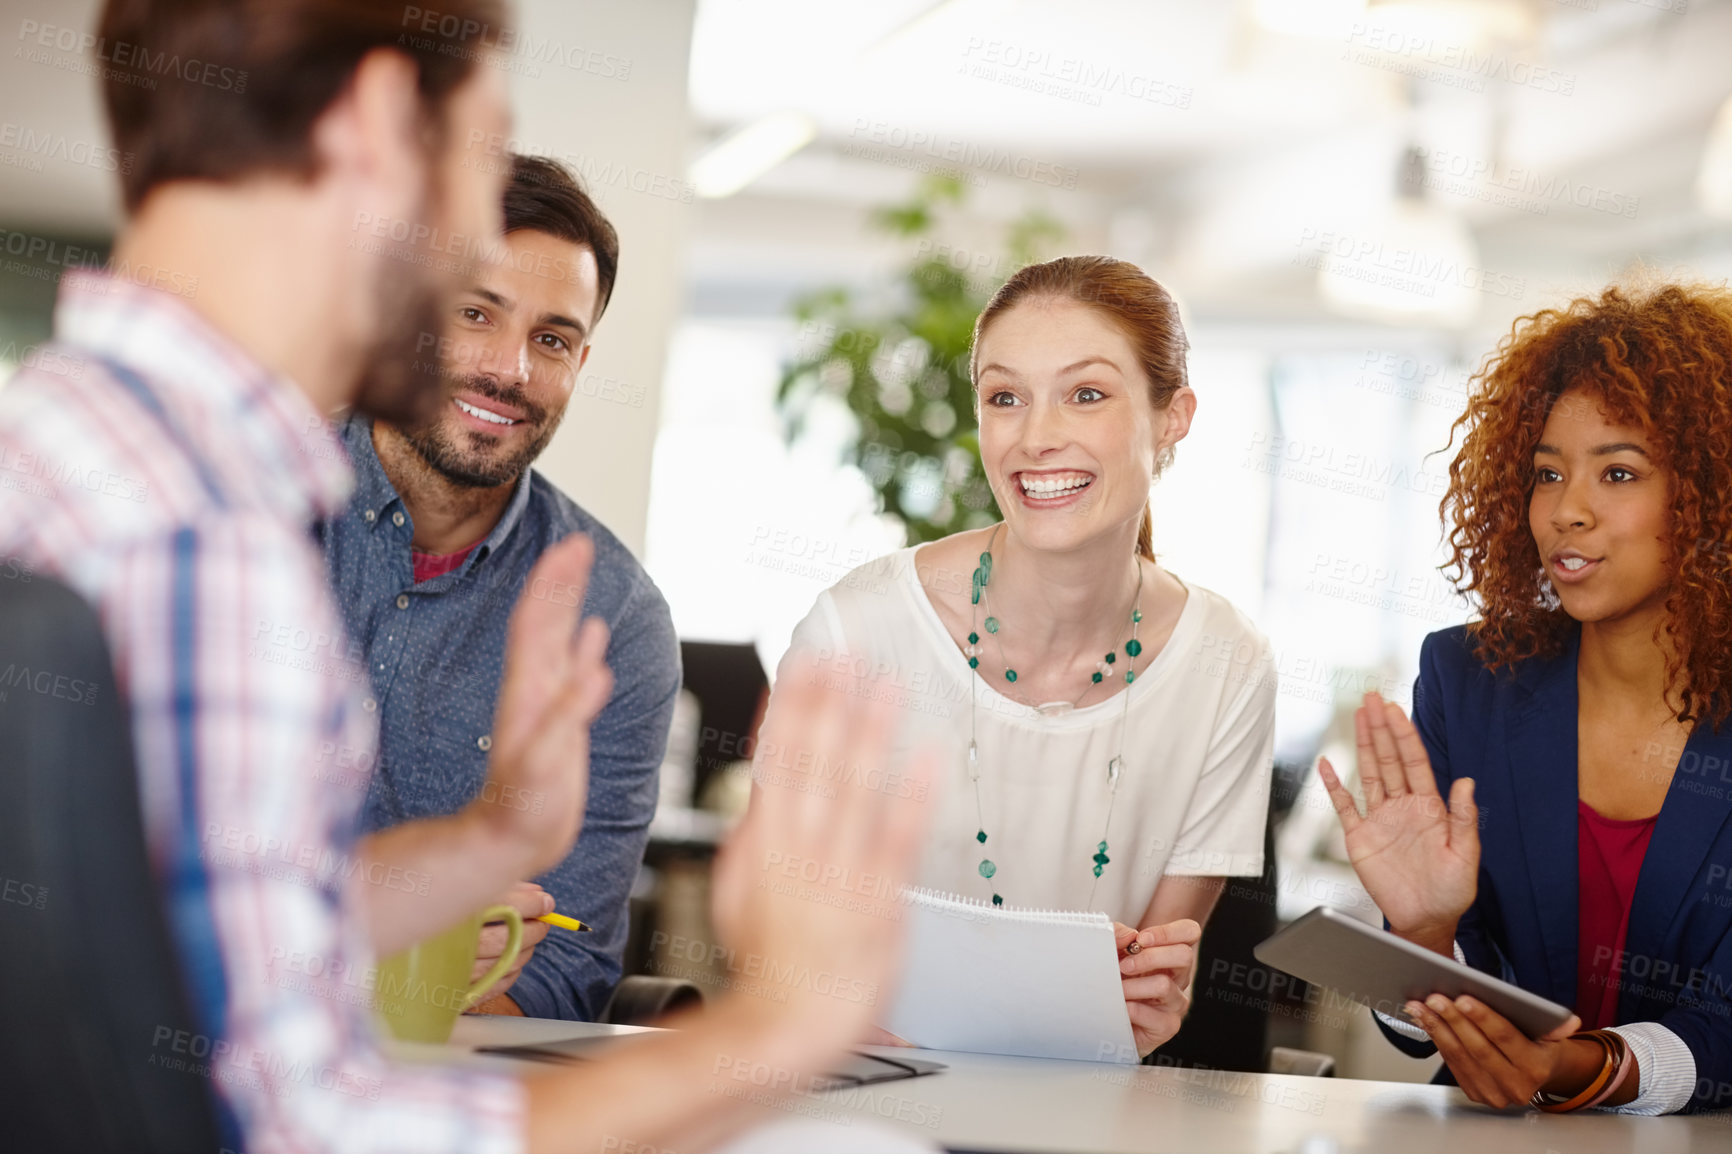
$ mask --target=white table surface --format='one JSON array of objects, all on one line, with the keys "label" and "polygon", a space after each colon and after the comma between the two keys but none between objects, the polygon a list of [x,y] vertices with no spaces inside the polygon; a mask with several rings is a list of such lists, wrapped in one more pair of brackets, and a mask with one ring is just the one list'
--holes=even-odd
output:
[{"label": "white table surface", "polygon": [[[1338,1151],[1372,1151],[1381,1154],[1596,1154],[1639,1150],[1641,1154],[1732,1153],[1732,1112],[1688,1117],[1640,1118],[1598,1113],[1566,1116],[1491,1112],[1469,1102],[1458,1090],[1430,1085],[1105,1065],[932,1051],[867,1048],[942,1062],[949,1068],[935,1075],[805,1097],[791,1107],[802,1116],[845,1124],[868,1117],[955,1150],[1035,1154],[1121,1154],[1165,1152],[1333,1154]],[[447,1048],[392,1044],[392,1052],[404,1058],[508,1068],[532,1077],[550,1066],[473,1053],[473,1047],[633,1032],[631,1028],[509,1017],[464,1016]]]}]

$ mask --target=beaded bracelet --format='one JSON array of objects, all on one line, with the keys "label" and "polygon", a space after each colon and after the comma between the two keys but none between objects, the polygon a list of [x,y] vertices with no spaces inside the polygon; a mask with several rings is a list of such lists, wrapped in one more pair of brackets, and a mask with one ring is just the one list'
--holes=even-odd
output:
[{"label": "beaded bracelet", "polygon": [[1572,1038],[1591,1039],[1603,1049],[1603,1062],[1599,1071],[1586,1087],[1573,1096],[1567,1097],[1551,1094],[1543,1090],[1536,1091],[1529,1104],[1544,1112],[1551,1113],[1571,1112],[1599,1104],[1611,1095],[1622,1083],[1627,1074],[1629,1053],[1627,1044],[1621,1036],[1604,1029],[1575,1033]]}]

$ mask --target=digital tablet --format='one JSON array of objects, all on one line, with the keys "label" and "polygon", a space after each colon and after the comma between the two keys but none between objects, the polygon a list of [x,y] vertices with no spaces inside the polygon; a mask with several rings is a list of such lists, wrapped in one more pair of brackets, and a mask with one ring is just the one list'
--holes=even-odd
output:
[{"label": "digital tablet", "polygon": [[1258,961],[1315,985],[1326,987],[1400,1021],[1407,1021],[1401,1009],[1409,1000],[1421,1001],[1437,992],[1451,998],[1469,994],[1503,1016],[1530,1038],[1540,1037],[1569,1021],[1572,1010],[1327,907],[1317,907],[1254,948]]}]

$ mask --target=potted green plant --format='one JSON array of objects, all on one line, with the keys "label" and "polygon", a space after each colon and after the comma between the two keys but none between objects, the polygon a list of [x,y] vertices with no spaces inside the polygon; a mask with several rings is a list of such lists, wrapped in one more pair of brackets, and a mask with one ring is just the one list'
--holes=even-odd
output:
[{"label": "potted green plant", "polygon": [[943,216],[963,208],[967,188],[957,175],[924,177],[909,201],[874,211],[872,224],[910,244],[913,256],[898,278],[890,308],[871,308],[847,287],[825,288],[798,299],[793,310],[803,336],[796,354],[784,365],[777,395],[789,442],[799,438],[812,406],[827,395],[842,400],[857,422],[857,436],[843,457],[866,475],[878,496],[880,511],[898,519],[906,529],[906,544],[925,542],[997,520],[998,510],[981,469],[969,356],[974,320],[1007,272],[1045,256],[1044,250],[1064,237],[1063,228],[1046,212],[1032,208],[1007,227],[1002,254],[985,259],[936,242]]}]

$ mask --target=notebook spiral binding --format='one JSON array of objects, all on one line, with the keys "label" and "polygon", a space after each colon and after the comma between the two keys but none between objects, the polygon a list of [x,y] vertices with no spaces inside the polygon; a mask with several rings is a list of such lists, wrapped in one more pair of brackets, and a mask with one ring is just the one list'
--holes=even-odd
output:
[{"label": "notebook spiral binding", "polygon": [[1051,924],[1111,926],[1111,918],[1104,912],[1021,907],[1009,905],[995,906],[984,900],[918,886],[905,886],[901,892],[902,901],[910,905],[921,905],[940,913],[948,913],[971,919],[1000,919],[1010,921]]}]

